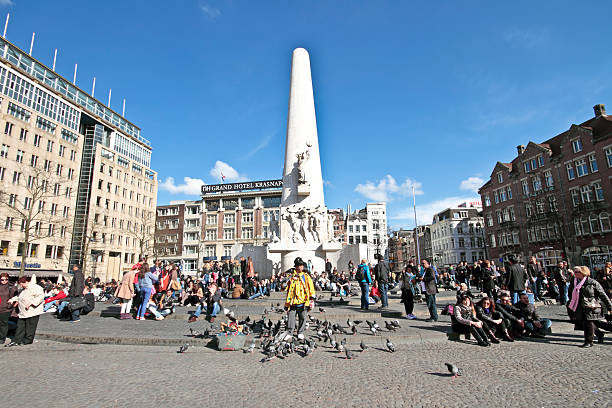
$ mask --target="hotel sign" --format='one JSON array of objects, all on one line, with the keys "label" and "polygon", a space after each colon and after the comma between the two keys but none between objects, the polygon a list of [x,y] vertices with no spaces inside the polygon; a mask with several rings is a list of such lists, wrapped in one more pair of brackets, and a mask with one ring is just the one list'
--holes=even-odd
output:
[{"label": "hotel sign", "polygon": [[214,185],[202,185],[201,192],[202,190],[202,194],[217,192],[233,191],[248,190],[263,189],[272,188],[282,188],[282,180],[267,180],[265,181],[242,182],[240,183],[218,184]]}]

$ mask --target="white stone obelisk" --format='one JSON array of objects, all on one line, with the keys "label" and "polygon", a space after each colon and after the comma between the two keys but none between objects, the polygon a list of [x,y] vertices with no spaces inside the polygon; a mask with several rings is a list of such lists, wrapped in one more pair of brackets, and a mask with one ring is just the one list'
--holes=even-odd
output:
[{"label": "white stone obelisk", "polygon": [[268,246],[270,252],[281,253],[281,269],[286,270],[293,266],[294,259],[299,256],[306,262],[311,259],[316,270],[322,271],[328,253],[340,250],[342,246],[333,240],[333,228],[325,205],[314,101],[309,54],[304,48],[298,48],[293,51],[284,167],[281,205],[280,236]]}]

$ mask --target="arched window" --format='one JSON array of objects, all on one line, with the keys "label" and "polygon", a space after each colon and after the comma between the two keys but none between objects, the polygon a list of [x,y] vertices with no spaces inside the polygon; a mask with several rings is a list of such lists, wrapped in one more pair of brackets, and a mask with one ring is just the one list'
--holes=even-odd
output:
[{"label": "arched window", "polygon": [[592,214],[589,219],[590,223],[590,229],[592,233],[596,233],[600,231],[600,227],[599,222],[597,215],[593,214]]},{"label": "arched window", "polygon": [[602,212],[599,216],[599,220],[602,232],[608,231],[612,230],[610,222],[609,214],[605,212]]}]

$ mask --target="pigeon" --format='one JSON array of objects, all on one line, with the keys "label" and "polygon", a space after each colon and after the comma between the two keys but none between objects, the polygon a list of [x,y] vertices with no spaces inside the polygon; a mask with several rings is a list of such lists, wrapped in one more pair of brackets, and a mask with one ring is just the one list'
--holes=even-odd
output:
[{"label": "pigeon", "polygon": [[336,348],[337,344],[337,342],[335,338],[333,339],[330,338],[330,344],[332,348]]},{"label": "pigeon", "polygon": [[364,342],[362,338],[360,345],[360,349],[361,347],[362,352],[365,351],[368,347]]},{"label": "pigeon", "polygon": [[378,330],[380,329],[380,327],[375,320],[372,323],[374,328]]},{"label": "pigeon", "polygon": [[189,329],[192,337],[198,337],[202,334],[200,332],[191,328]]},{"label": "pigeon", "polygon": [[370,327],[370,332],[375,336],[377,331],[375,327]]},{"label": "pigeon", "polygon": [[354,326],[357,326],[363,322],[360,320],[356,320],[352,322],[356,325]]},{"label": "pigeon", "polygon": [[319,312],[321,313],[325,313],[325,309],[321,307],[319,307]]},{"label": "pigeon", "polygon": [[385,325],[387,330],[392,331],[398,330],[397,329],[397,327],[396,327],[392,324],[387,321],[385,321]]},{"label": "pigeon", "polygon": [[355,335],[357,334],[357,330],[356,326],[352,326],[351,329],[352,334]]},{"label": "pigeon", "polygon": [[399,321],[399,320],[396,319],[391,321],[391,324],[397,328],[401,328]]},{"label": "pigeon", "polygon": [[244,353],[253,353],[253,352],[255,348],[255,342],[253,341],[248,348],[244,350]]},{"label": "pigeon", "polygon": [[349,328],[354,326],[354,323],[349,319],[347,319],[347,325]]},{"label": "pigeon", "polygon": [[451,363],[445,363],[446,366],[448,370],[452,375],[453,379],[457,377],[457,376],[461,376],[461,373],[458,367]]},{"label": "pigeon", "polygon": [[269,312],[267,308],[264,308],[263,313],[265,315],[267,315]]},{"label": "pigeon", "polygon": [[188,342],[187,344],[182,345],[177,352],[177,353],[181,354],[186,352],[189,347],[189,346]]},{"label": "pigeon", "polygon": [[353,359],[355,357],[353,353],[347,348],[345,350],[346,359]]},{"label": "pigeon", "polygon": [[395,352],[395,347],[392,342],[388,339],[386,339],[386,345],[389,352]]}]

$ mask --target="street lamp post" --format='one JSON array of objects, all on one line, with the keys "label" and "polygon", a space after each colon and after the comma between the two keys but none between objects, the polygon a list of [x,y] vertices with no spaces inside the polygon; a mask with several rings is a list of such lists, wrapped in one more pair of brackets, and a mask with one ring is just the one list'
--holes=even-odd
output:
[{"label": "street lamp post", "polygon": [[484,225],[482,226],[481,227],[480,223],[476,223],[476,227],[480,230],[483,242],[484,251],[485,255],[485,259],[488,259],[487,242],[484,232]]}]

